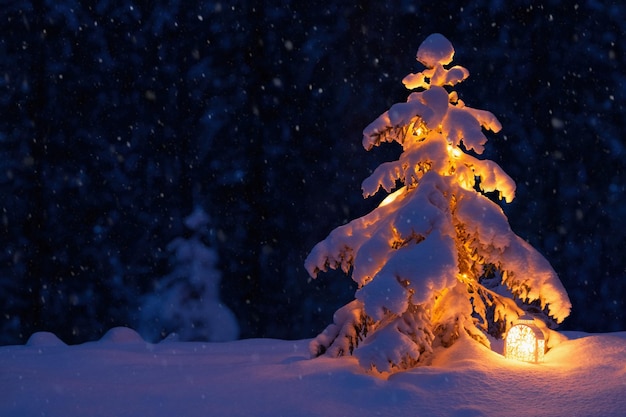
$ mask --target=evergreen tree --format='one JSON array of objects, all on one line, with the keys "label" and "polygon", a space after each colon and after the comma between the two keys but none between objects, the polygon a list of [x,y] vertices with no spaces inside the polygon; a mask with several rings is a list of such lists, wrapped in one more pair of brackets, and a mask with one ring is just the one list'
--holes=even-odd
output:
[{"label": "evergreen tree", "polygon": [[219,272],[215,267],[217,260],[217,253],[203,243],[209,218],[202,209],[196,208],[194,212],[185,219],[185,225],[192,235],[175,239],[167,246],[172,255],[174,267],[171,273],[156,282],[154,292],[145,296],[142,308],[142,320],[138,327],[144,338],[155,341],[174,332],[181,340],[227,341],[238,338],[239,329],[235,316],[219,299],[219,285],[221,277]]},{"label": "evergreen tree", "polygon": [[403,151],[398,160],[382,164],[362,184],[364,197],[371,196],[382,188],[391,194],[372,212],[336,229],[313,249],[306,261],[306,267],[312,277],[329,268],[342,268],[358,284],[356,299],[337,311],[333,323],[311,342],[312,356],[355,354],[362,366],[387,372],[427,363],[435,346],[449,346],[466,334],[489,347],[489,336],[500,337],[518,317],[526,312],[532,313],[552,326],[568,316],[571,306],[567,295],[555,272],[543,256],[512,231],[502,209],[488,197],[495,194],[509,203],[514,197],[515,183],[494,161],[479,159],[487,139],[481,128],[497,132],[502,127],[493,114],[466,106],[455,91],[445,90],[468,78],[468,70],[460,66],[448,67],[455,52],[449,41],[440,34],[433,34],[424,41],[417,52],[417,60],[427,67],[424,71],[406,76],[402,82],[412,91],[405,103],[395,104],[364,129],[363,146],[368,150],[385,142],[398,142]]}]

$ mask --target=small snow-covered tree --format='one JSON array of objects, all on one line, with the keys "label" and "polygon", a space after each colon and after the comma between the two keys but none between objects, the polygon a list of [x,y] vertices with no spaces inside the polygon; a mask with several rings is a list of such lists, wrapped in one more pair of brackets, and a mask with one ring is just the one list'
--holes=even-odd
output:
[{"label": "small snow-covered tree", "polygon": [[190,232],[189,238],[179,237],[170,242],[167,248],[172,254],[174,267],[171,273],[157,281],[153,292],[144,298],[141,310],[142,319],[139,330],[147,340],[158,340],[170,334],[176,334],[178,339],[183,340],[227,341],[237,339],[240,330],[236,318],[229,308],[220,302],[219,291],[220,273],[215,267],[217,260],[217,253],[202,241],[209,219],[203,209],[197,207],[192,214],[185,218],[184,224]]},{"label": "small snow-covered tree", "polygon": [[381,188],[390,194],[370,213],[333,230],[327,238],[316,245],[304,264],[312,277],[329,268],[340,268],[358,284],[356,299],[337,311],[331,324],[310,343],[311,354],[337,356],[353,354],[362,366],[385,372],[426,364],[436,346],[448,347],[465,334],[489,347],[490,337],[499,338],[521,314],[532,313],[552,327],[569,315],[571,305],[562,284],[547,260],[524,240],[513,233],[501,208],[485,194],[494,194],[509,203],[514,197],[515,183],[494,161],[478,159],[487,140],[482,128],[497,132],[502,128],[494,114],[466,106],[456,93],[446,89],[468,78],[468,70],[460,66],[449,66],[455,53],[451,43],[441,34],[433,34],[422,43],[416,57],[427,69],[404,77],[403,84],[412,91],[406,102],[394,105],[364,129],[363,145],[367,151],[386,142],[398,142],[403,150],[398,160],[381,164],[362,184],[364,197],[372,196]]}]

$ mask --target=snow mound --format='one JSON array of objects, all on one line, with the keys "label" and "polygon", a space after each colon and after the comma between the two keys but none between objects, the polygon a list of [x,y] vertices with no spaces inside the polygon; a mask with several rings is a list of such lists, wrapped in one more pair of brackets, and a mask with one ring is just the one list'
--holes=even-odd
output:
[{"label": "snow mound", "polygon": [[181,342],[180,336],[178,333],[174,332],[173,332],[169,334],[158,343],[164,343]]},{"label": "snow mound", "polygon": [[109,330],[99,341],[104,342],[118,344],[132,344],[145,343],[142,337],[135,331],[129,328],[125,327],[116,327]]},{"label": "snow mound", "polygon": [[41,331],[43,332],[37,332],[31,335],[26,344],[27,346],[48,347],[63,346],[67,346],[64,342],[53,333],[47,332]]}]

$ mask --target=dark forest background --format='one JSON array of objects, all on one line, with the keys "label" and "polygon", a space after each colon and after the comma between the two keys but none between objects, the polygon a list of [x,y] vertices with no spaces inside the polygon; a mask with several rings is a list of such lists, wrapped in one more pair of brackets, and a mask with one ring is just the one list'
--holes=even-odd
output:
[{"label": "dark forest background", "polygon": [[377,165],[396,156],[394,147],[366,152],[361,146],[361,130],[392,104],[407,99],[401,78],[423,68],[414,59],[419,44],[432,32],[441,32],[456,48],[455,63],[469,68],[470,78],[456,89],[468,105],[493,112],[503,124],[502,132],[489,138],[486,157],[499,163],[518,183],[516,199],[503,207],[514,231],[542,252],[557,271],[572,299],[573,311],[563,328],[602,332],[625,329],[626,269],[625,118],[626,80],[624,48],[626,9],[622,2],[582,1],[361,1],[359,5],[295,0],[213,2],[193,0],[113,1],[4,1],[0,16],[0,344],[22,343],[36,330],[50,330],[70,344],[96,339],[112,326],[137,326],[139,301],[171,267],[167,243],[185,234],[183,219],[199,205],[211,216],[209,244],[218,252],[222,274],[221,298],[236,314],[243,337],[303,338],[315,335],[329,323],[336,308],[354,297],[350,278],[330,272],[311,282],[302,266],[308,251],[334,228],[371,210],[383,197],[362,200],[359,184]]}]

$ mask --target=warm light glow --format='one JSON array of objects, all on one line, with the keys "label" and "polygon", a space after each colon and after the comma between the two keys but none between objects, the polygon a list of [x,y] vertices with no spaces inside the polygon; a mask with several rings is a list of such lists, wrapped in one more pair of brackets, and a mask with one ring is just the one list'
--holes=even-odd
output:
[{"label": "warm light glow", "polygon": [[532,323],[532,319],[522,319],[519,323],[513,326],[507,333],[505,341],[505,357],[522,361],[536,363],[543,361],[545,350],[545,342],[543,334],[539,328]]},{"label": "warm light glow", "polygon": [[379,205],[379,207],[382,207],[387,205],[391,203],[401,194],[406,190],[405,186],[399,189],[386,197]]},{"label": "warm light glow", "polygon": [[448,145],[447,148],[449,153],[451,153],[454,158],[458,158],[460,157],[462,153],[460,149],[458,147],[454,147],[450,145]]},{"label": "warm light glow", "polygon": [[419,139],[423,138],[427,135],[428,131],[427,127],[421,119],[414,121],[411,127],[414,136],[415,136]]}]

